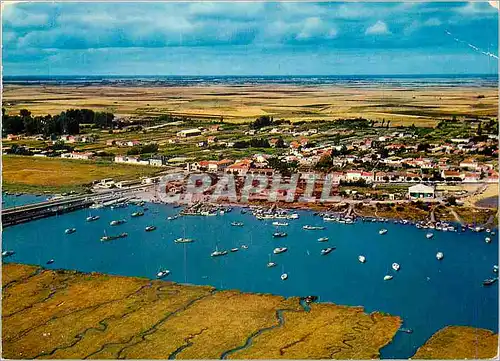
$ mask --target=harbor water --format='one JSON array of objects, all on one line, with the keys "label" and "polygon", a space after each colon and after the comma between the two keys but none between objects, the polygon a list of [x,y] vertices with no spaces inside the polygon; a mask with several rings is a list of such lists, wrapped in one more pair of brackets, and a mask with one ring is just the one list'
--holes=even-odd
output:
[{"label": "harbor water", "polygon": [[[258,220],[248,212],[243,215],[237,207],[232,212],[215,216],[186,216],[173,220],[166,219],[178,213],[180,208],[148,203],[144,217],[131,217],[131,213],[143,208],[131,205],[126,208],[83,210],[5,228],[3,235],[3,250],[12,250],[16,253],[3,261],[39,265],[49,268],[72,269],[87,272],[93,271],[111,274],[154,278],[159,270],[168,269],[172,273],[165,280],[200,285],[211,285],[220,289],[236,289],[246,292],[270,293],[285,296],[317,295],[322,302],[365,307],[366,312],[382,311],[403,318],[403,327],[412,329],[413,333],[398,332],[392,343],[381,350],[381,358],[408,358],[436,331],[448,325],[462,325],[485,328],[498,333],[498,282],[488,288],[482,285],[483,279],[496,277],[492,270],[498,263],[498,236],[490,236],[493,242],[485,243],[486,233],[434,231],[433,239],[426,239],[427,230],[419,230],[413,226],[390,223],[357,222],[351,225],[325,222],[310,211],[299,211],[300,219],[278,221],[290,223],[278,229],[288,237],[273,238],[272,234],[277,231],[271,220]],[[127,231],[128,237],[108,242],[99,241],[105,232],[109,237]],[[222,251],[237,247],[239,251],[219,257],[209,256],[217,248]],[[193,238],[193,243],[176,244],[173,240],[180,237]],[[325,230],[302,230],[303,225],[326,226]],[[288,247],[288,252],[274,255],[272,250],[277,247]],[[321,256],[321,249],[336,246],[335,250],[327,255]],[[110,227],[110,221],[124,218],[126,223]],[[101,216],[99,220],[87,223],[88,214]],[[147,225],[156,225],[156,231],[144,232]],[[270,259],[278,264],[275,268],[265,267]],[[402,267],[396,272],[390,267],[395,261]],[[75,227],[77,232],[65,235],[65,229]],[[444,259],[439,261],[435,258],[438,251],[443,252]],[[279,276],[285,271],[289,278],[284,282]],[[231,222],[243,222],[243,227],[231,226]],[[358,261],[358,255],[366,256],[365,264]],[[319,237],[329,237],[328,242],[318,242]],[[384,281],[385,274],[394,276],[392,280]],[[382,227],[389,231],[383,235],[378,234]],[[45,265],[50,258],[56,260],[53,264]],[[10,202],[7,195],[4,206]]]}]

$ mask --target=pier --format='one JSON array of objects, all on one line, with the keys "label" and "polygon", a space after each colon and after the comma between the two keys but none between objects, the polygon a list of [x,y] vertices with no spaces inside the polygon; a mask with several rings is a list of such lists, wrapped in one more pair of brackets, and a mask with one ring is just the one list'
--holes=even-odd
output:
[{"label": "pier", "polygon": [[73,196],[62,199],[45,201],[39,203],[31,204],[3,209],[1,214],[2,218],[2,226],[6,227],[39,219],[62,214],[81,209],[86,208],[97,202],[107,202],[121,198],[130,192],[144,187],[144,185],[136,187],[131,187],[127,189],[111,190],[98,193]]}]

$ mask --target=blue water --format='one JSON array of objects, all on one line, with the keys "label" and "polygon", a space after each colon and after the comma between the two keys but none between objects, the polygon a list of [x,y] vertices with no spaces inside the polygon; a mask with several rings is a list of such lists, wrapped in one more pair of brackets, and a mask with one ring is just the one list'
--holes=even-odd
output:
[{"label": "blue water", "polygon": [[307,75],[241,76],[163,76],[159,75],[149,76],[129,76],[123,75],[87,76],[4,76],[4,84],[25,84],[80,85],[85,84],[127,86],[186,86],[209,85],[261,85],[272,84],[314,86],[322,86],[371,87],[387,86],[394,87],[422,87],[443,86],[498,87],[498,74],[492,74],[414,74],[412,75]]},{"label": "blue water", "polygon": [[[382,350],[382,358],[408,358],[436,331],[447,325],[466,325],[498,331],[498,283],[490,287],[482,287],[482,280],[493,276],[492,267],[498,263],[498,243],[496,239],[490,245],[484,242],[485,234],[444,232],[436,232],[432,241],[425,238],[426,231],[409,226],[360,222],[354,225],[327,223],[305,211],[300,212],[300,219],[287,221],[290,225],[281,229],[289,234],[287,238],[275,239],[271,236],[275,230],[270,221],[259,221],[249,214],[241,214],[237,209],[225,215],[213,217],[184,217],[168,222],[165,218],[180,211],[170,206],[149,204],[145,217],[131,218],[130,214],[139,208],[135,206],[117,210],[106,209],[92,210],[92,215],[102,216],[98,221],[87,223],[88,209],[6,228],[3,235],[3,248],[17,252],[8,261],[42,265],[53,258],[56,262],[48,267],[154,278],[159,269],[167,268],[172,272],[168,279],[182,283],[207,284],[219,288],[293,296],[318,295],[321,301],[347,305],[362,305],[368,312],[382,311],[403,317],[403,326],[415,330],[412,334],[398,333],[393,342]],[[245,245],[250,248],[218,258],[209,257],[218,241],[220,250]],[[288,252],[271,257],[279,266],[267,269],[268,255],[278,246],[290,247]],[[105,243],[99,241],[105,229],[109,235],[128,231],[129,237]],[[175,237],[193,237],[197,242],[189,244],[173,244]],[[306,231],[301,228],[306,224],[327,226],[325,231]],[[334,244],[338,249],[326,256],[320,256],[320,249]],[[115,227],[109,226],[110,220],[126,218],[128,223]],[[159,228],[153,232],[145,232],[144,228],[152,223]],[[440,262],[434,257],[437,251],[444,251],[445,258]],[[64,235],[64,228],[76,227],[77,233]],[[397,274],[390,268],[394,261],[402,266]],[[232,221],[244,221],[244,227],[230,227]],[[288,281],[280,281],[280,275],[284,269],[289,275]],[[362,265],[356,258],[362,253],[368,261]],[[326,243],[318,243],[317,238],[325,236],[331,239]],[[392,281],[382,280],[385,274],[395,274]],[[380,237],[378,229],[387,228],[389,233]]]},{"label": "blue water", "polygon": [[24,194],[19,195],[21,196],[8,195],[2,193],[2,208],[7,208],[20,206],[28,204],[38,203],[47,200],[48,195],[44,195]]}]

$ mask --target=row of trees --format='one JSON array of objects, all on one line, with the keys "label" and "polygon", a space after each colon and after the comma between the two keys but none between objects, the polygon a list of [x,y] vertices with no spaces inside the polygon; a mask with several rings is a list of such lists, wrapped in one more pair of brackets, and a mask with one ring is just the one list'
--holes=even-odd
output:
[{"label": "row of trees", "polygon": [[57,115],[33,116],[29,110],[23,109],[16,115],[7,114],[6,110],[2,107],[2,131],[4,136],[8,134],[19,134],[23,133],[27,135],[43,134],[45,136],[66,134],[71,135],[80,134],[80,124],[91,124],[96,127],[103,129],[111,129],[113,126],[114,114],[106,112],[95,112],[89,109],[72,109],[64,111]]}]

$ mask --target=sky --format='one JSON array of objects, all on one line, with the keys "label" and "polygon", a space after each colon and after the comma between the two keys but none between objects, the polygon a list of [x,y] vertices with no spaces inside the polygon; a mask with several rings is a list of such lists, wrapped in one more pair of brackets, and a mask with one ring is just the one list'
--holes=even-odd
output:
[{"label": "sky", "polygon": [[380,74],[498,74],[498,3],[491,2],[408,2],[404,3],[334,2],[241,2],[237,3],[219,2],[164,3],[152,2],[24,3],[18,2],[2,5],[3,65],[4,75],[33,75],[44,76],[67,75],[357,75]]}]

